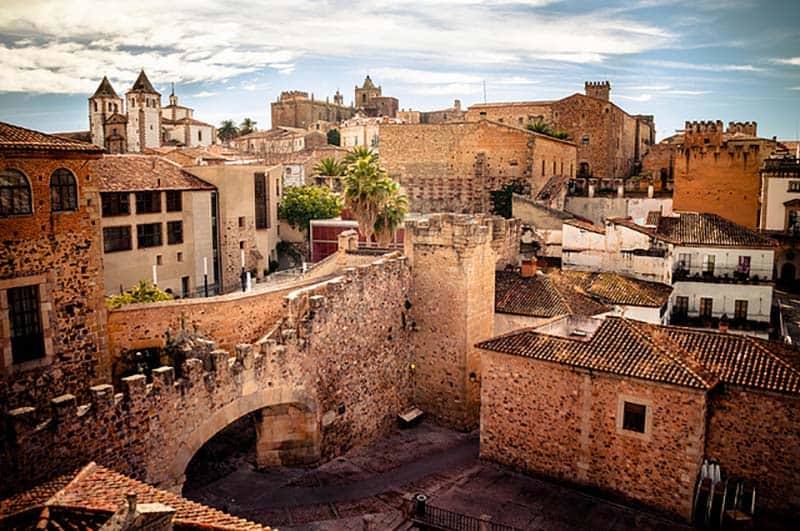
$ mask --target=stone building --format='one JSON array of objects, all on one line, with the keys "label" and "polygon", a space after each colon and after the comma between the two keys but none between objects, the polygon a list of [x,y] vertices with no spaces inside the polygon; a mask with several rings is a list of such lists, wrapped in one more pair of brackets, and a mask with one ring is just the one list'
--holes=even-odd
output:
[{"label": "stone building", "polygon": [[225,292],[241,289],[241,275],[243,270],[250,272],[254,281],[262,279],[270,268],[270,262],[277,260],[276,247],[279,240],[277,211],[282,191],[282,165],[235,164],[224,165],[186,167],[187,171],[204,181],[212,184],[217,190],[216,219],[211,222],[216,225],[218,234],[218,264],[215,258],[215,272],[218,267],[221,290]]},{"label": "stone building", "polygon": [[102,147],[109,153],[143,152],[150,148],[157,148],[163,145],[175,145],[191,147],[206,146],[216,143],[216,132],[213,126],[195,119],[193,115],[193,109],[179,105],[173,87],[168,106],[161,108],[161,97],[142,70],[130,90],[125,94],[125,107],[121,98],[117,95],[107,77],[104,76],[93,96],[89,98],[89,132],[92,143]]},{"label": "stone building", "polygon": [[401,119],[404,123],[414,124],[415,123],[427,123],[434,124],[466,121],[466,111],[462,109],[461,101],[456,98],[452,107],[433,111],[417,111],[410,109],[403,109],[397,112],[397,118]]},{"label": "stone building", "polygon": [[777,280],[786,287],[794,287],[800,277],[800,200],[800,159],[785,152],[784,156],[766,159],[761,172],[761,216],[759,228],[781,243],[776,253],[775,263]]},{"label": "stone building", "polygon": [[337,91],[331,103],[327,97],[324,101],[315,99],[312,93],[310,97],[306,91],[282,91],[277,101],[271,103],[271,128],[288,127],[300,129],[306,129],[319,122],[338,123],[353,116],[356,110],[353,106],[345,106],[343,96]]},{"label": "stone building", "polygon": [[205,273],[213,295],[219,270],[218,257],[219,253],[216,222],[217,192],[214,186],[196,177],[173,162],[154,155],[126,154],[122,155],[108,155],[92,162],[90,171],[97,181],[100,198],[104,285],[107,295],[119,293],[145,280],[155,283],[161,288],[179,297],[191,296],[205,286]]},{"label": "stone building", "polygon": [[268,164],[274,164],[279,162],[284,158],[305,150],[327,145],[327,138],[324,133],[317,131],[310,131],[305,129],[285,126],[274,126],[268,131],[258,131],[235,138],[231,143],[234,148],[243,153],[257,156]]},{"label": "stone building", "polygon": [[99,230],[98,181],[90,170],[90,163],[102,156],[102,150],[94,145],[60,138],[0,122],[0,231],[3,241],[0,247],[0,403],[3,410],[40,404],[58,394],[73,393],[83,396],[90,385],[99,379],[108,379],[108,361],[105,357],[106,313],[103,297],[102,252]]},{"label": "stone building", "polygon": [[574,175],[576,164],[576,147],[574,143],[539,134],[523,129],[486,120],[481,121],[440,124],[389,124],[380,126],[381,161],[391,177],[401,184],[409,198],[412,211],[423,212],[447,211],[488,213],[492,210],[491,193],[511,184],[519,184],[528,195],[535,195],[553,175]]},{"label": "stone building", "polygon": [[599,178],[625,178],[639,173],[643,156],[655,141],[655,129],[653,116],[631,115],[610,101],[610,82],[585,82],[585,94],[577,93],[558,100],[476,104],[469,107],[466,113],[466,120],[471,121],[486,119],[518,127],[523,127],[540,122],[567,133],[577,147],[577,158],[576,175]]},{"label": "stone building", "polygon": [[726,129],[721,121],[709,122],[686,122],[683,133],[654,146],[644,159],[642,172],[651,174],[654,179],[674,181],[673,206],[675,210],[696,211],[714,213],[751,228],[759,227],[759,208],[761,180],[760,172],[766,159],[773,155],[780,146],[776,140],[757,137],[757,124],[753,122],[730,122]]},{"label": "stone building", "polygon": [[283,170],[283,186],[287,187],[308,185],[315,184],[328,186],[336,191],[341,191],[341,182],[339,178],[318,175],[314,168],[323,158],[333,158],[341,162],[350,150],[341,147],[330,145],[325,145],[305,149],[294,153],[280,160]]},{"label": "stone building", "polygon": [[516,332],[480,343],[483,368],[481,391],[481,457],[504,465],[607,492],[666,511],[687,520],[692,520],[694,495],[704,458],[718,460],[724,478],[743,479],[756,486],[757,509],[795,515],[798,510],[800,469],[796,457],[800,451],[800,430],[792,412],[800,405],[800,376],[794,351],[786,345],[743,336],[647,324],[611,316],[602,321],[564,318],[535,329]]},{"label": "stone building", "polygon": [[342,148],[351,149],[358,146],[367,147],[379,153],[380,135],[381,126],[386,125],[404,123],[399,119],[386,116],[371,117],[359,114],[354,117],[342,122],[339,129],[340,133],[341,144]]},{"label": "stone building", "polygon": [[367,75],[361,87],[355,86],[354,91],[355,99],[354,99],[356,110],[363,112],[366,116],[373,117],[380,117],[384,116],[392,118],[397,116],[399,104],[397,98],[382,95],[382,87],[374,85],[369,75]]}]

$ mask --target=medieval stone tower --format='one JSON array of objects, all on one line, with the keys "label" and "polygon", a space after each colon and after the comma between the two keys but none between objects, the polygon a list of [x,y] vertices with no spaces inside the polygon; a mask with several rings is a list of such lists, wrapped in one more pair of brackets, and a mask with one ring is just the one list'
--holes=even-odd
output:
[{"label": "medieval stone tower", "polygon": [[381,97],[382,93],[382,90],[380,86],[375,86],[368,74],[363,83],[362,87],[355,86],[355,107],[360,108],[367,107],[373,98]]},{"label": "medieval stone tower", "polygon": [[127,124],[128,152],[140,152],[145,148],[159,147],[161,143],[161,104],[160,95],[153,87],[143,70],[142,70],[131,89],[126,94],[126,103],[128,118]]},{"label": "medieval stone tower", "polygon": [[505,257],[517,254],[507,251],[519,242],[517,220],[454,214],[431,214],[427,218],[406,221],[405,253],[411,264],[414,288],[411,294],[410,309],[415,331],[411,338],[414,355],[414,402],[442,423],[464,431],[478,426],[480,409],[480,358],[475,343],[492,336],[494,323],[494,277],[496,267],[503,267]]},{"label": "medieval stone tower", "polygon": [[113,154],[126,151],[125,137],[127,120],[124,114],[123,101],[116,93],[108,79],[104,76],[96,91],[88,100],[90,133],[92,143],[106,149]]},{"label": "medieval stone tower", "polygon": [[610,101],[610,94],[611,86],[609,81],[601,81],[597,82],[585,82],[585,95],[606,101]]}]

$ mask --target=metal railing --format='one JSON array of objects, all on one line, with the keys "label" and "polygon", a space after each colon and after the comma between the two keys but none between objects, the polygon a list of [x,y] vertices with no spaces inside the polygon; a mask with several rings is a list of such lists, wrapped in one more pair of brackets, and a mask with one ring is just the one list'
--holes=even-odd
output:
[{"label": "metal railing", "polygon": [[772,280],[772,270],[750,268],[738,268],[732,271],[727,271],[721,274],[716,271],[712,271],[692,272],[686,265],[679,264],[674,267],[672,277],[673,281],[690,281],[716,283],[731,284],[756,284],[767,283]]},{"label": "metal railing", "polygon": [[512,526],[494,522],[487,518],[480,518],[459,513],[431,505],[427,501],[427,496],[418,493],[414,499],[413,512],[411,518],[414,523],[425,528],[446,531],[523,531]]}]

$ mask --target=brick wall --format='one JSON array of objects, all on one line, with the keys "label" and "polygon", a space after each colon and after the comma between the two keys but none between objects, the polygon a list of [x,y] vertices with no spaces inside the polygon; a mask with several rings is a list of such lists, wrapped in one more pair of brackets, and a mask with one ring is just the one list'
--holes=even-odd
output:
[{"label": "brick wall", "polygon": [[[563,481],[592,487],[668,511],[686,519],[690,518],[693,490],[702,459],[706,406],[705,394],[687,389],[631,379],[623,379],[601,373],[589,373],[550,363],[482,350],[481,427],[481,457],[512,467]],[[652,427],[648,439],[622,432],[617,427],[619,400],[622,395],[649,402],[652,413]]]},{"label": "brick wall", "polygon": [[[45,158],[40,155],[29,157],[0,157],[0,167],[21,170],[31,183],[33,214],[0,219],[0,231],[3,240],[0,249],[0,336],[7,360],[0,360],[0,402],[4,411],[27,403],[40,403],[58,394],[83,390],[98,378],[107,378],[110,373],[105,350],[105,311],[98,209],[99,203],[93,178],[89,175],[87,158],[65,158],[60,154]],[[48,319],[44,331],[48,354],[46,358],[15,365],[11,361],[6,288],[27,284],[40,284],[39,294],[43,317]],[[73,212],[51,212],[49,183],[51,174],[58,168],[67,168],[75,175],[78,188],[78,210]]]},{"label": "brick wall", "polygon": [[706,444],[706,456],[719,460],[723,473],[756,483],[758,504],[786,514],[798,514],[800,510],[800,465],[797,458],[800,453],[800,426],[797,417],[800,398],[751,390],[729,385],[711,395],[708,432]]}]

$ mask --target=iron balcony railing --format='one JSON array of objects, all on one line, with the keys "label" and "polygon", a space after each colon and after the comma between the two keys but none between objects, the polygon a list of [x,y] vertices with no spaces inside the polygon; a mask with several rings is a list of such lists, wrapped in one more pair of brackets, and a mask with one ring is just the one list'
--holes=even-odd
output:
[{"label": "iron balcony railing", "polygon": [[672,277],[673,282],[678,281],[704,282],[726,284],[760,284],[772,282],[772,270],[749,268],[738,268],[733,271],[721,273],[717,271],[713,271],[691,272],[687,266],[679,263],[674,267]]}]

